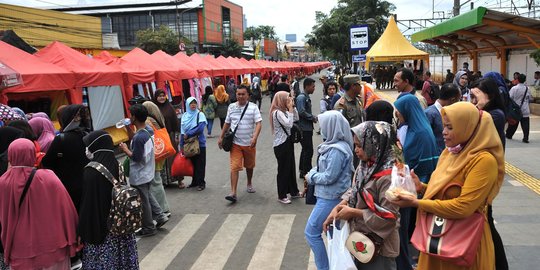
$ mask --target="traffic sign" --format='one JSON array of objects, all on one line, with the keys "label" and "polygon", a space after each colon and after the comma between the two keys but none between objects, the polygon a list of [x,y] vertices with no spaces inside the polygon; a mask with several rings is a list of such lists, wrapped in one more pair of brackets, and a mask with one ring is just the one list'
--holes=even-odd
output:
[{"label": "traffic sign", "polygon": [[366,60],[366,55],[352,55],[352,62],[354,63],[365,62]]},{"label": "traffic sign", "polygon": [[369,47],[368,41],[368,25],[355,25],[350,28],[350,46],[351,50],[355,50],[366,49]]},{"label": "traffic sign", "polygon": [[179,50],[181,51],[185,51],[185,45],[182,41],[179,45]]}]

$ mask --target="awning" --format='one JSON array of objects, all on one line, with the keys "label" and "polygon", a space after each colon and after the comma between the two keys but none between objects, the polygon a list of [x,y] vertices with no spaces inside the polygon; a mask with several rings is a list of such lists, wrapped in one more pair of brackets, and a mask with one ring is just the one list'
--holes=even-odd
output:
[{"label": "awning", "polygon": [[0,90],[10,87],[22,84],[22,79],[20,73],[19,73],[8,66],[1,61],[0,62]]}]

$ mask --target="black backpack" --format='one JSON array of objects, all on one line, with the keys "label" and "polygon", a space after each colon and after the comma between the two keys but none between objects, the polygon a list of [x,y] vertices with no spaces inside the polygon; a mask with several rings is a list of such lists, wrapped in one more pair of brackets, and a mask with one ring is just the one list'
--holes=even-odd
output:
[{"label": "black backpack", "polygon": [[[108,219],[108,227],[112,235],[123,235],[132,234],[142,227],[142,202],[138,190],[128,185],[125,180],[121,181],[117,180],[109,171],[107,168],[100,163],[92,161],[85,166],[95,169],[99,172],[113,184],[111,206]],[[119,175],[122,176],[124,172],[120,172]],[[123,166],[119,166],[120,170]]]},{"label": "black backpack", "polygon": [[431,81],[429,81],[430,85],[430,88],[428,93],[431,100],[433,101],[437,100],[440,96],[440,89],[439,85]]}]

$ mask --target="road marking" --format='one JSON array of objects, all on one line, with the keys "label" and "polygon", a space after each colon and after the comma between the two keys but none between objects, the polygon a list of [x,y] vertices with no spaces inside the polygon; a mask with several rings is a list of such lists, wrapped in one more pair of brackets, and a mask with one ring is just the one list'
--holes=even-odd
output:
[{"label": "road marking", "polygon": [[533,191],[540,195],[540,180],[526,173],[520,169],[513,165],[507,162],[505,162],[506,174],[507,174],[519,182]]},{"label": "road marking", "polygon": [[289,214],[276,214],[271,216],[263,233],[259,241],[253,256],[247,269],[252,270],[258,270],[263,269],[267,270],[280,269],[294,219],[295,219],[295,215]]},{"label": "road marking", "polygon": [[167,236],[163,238],[141,262],[139,267],[142,269],[148,269],[157,270],[166,269],[171,262],[183,248],[202,225],[209,215],[205,214],[187,214],[168,234]]},{"label": "road marking", "polygon": [[512,185],[518,187],[520,187],[525,186],[523,184],[516,180],[508,180],[508,182]]},{"label": "road marking", "polygon": [[195,263],[191,268],[191,270],[219,269],[223,269],[229,257],[242,235],[252,216],[251,214],[230,214],[223,223],[222,225],[210,242],[206,247]]}]

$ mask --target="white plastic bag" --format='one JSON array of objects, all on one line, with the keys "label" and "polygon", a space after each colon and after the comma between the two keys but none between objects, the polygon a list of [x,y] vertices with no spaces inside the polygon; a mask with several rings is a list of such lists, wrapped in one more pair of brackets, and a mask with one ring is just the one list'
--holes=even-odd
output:
[{"label": "white plastic bag", "polygon": [[340,221],[341,230],[336,227],[336,222],[334,219],[333,223],[332,232],[332,237],[329,229],[327,232],[328,247],[327,251],[329,262],[329,270],[355,270],[357,269],[350,253],[347,249],[345,244],[347,239],[349,235],[349,227],[348,222],[344,221]]},{"label": "white plastic bag", "polygon": [[417,197],[416,187],[412,179],[408,165],[403,165],[401,168],[395,165],[394,165],[392,169],[391,178],[391,185],[385,193],[385,197],[389,200],[396,200],[399,194],[409,194]]}]

